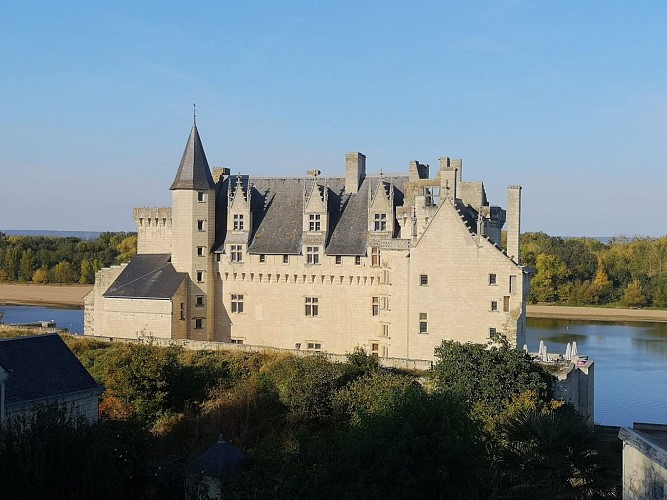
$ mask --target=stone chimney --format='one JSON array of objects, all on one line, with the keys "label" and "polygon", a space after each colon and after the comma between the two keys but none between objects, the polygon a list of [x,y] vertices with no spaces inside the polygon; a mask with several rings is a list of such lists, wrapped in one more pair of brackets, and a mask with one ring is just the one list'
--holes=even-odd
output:
[{"label": "stone chimney", "polygon": [[346,154],[346,166],[345,189],[346,193],[351,194],[355,194],[357,193],[366,173],[366,157],[362,153],[356,152],[351,152]]},{"label": "stone chimney", "polygon": [[440,167],[439,175],[441,182],[441,196],[454,201],[457,197],[457,188],[460,181],[460,173],[456,166],[461,166],[461,160],[454,160],[447,157],[439,157]]},{"label": "stone chimney", "polygon": [[521,204],[521,186],[517,185],[512,185],[508,187],[507,228],[507,246],[506,251],[508,256],[514,260],[517,264],[521,264],[520,253],[520,226]]}]

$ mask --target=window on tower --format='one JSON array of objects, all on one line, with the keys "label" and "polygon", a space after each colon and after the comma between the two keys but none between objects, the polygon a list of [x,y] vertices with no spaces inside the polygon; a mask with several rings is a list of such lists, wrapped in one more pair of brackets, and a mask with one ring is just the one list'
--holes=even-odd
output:
[{"label": "window on tower", "polygon": [[244,215],[242,214],[234,214],[233,219],[233,229],[236,231],[240,231],[244,230]]}]

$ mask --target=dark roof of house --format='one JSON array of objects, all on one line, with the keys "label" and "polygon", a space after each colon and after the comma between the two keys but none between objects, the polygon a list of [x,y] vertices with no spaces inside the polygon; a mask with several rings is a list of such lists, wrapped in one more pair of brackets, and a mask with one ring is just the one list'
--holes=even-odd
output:
[{"label": "dark roof of house", "polygon": [[192,462],[188,466],[188,472],[210,477],[219,478],[238,470],[246,459],[246,455],[225,441],[221,435],[219,441],[199,456]]},{"label": "dark roof of house", "polygon": [[[232,176],[223,180],[219,188],[216,206],[216,240],[214,250],[221,250],[227,239],[227,227],[228,195],[231,183],[232,193],[240,181],[244,194],[250,191],[253,219],[248,250],[252,254],[300,254],[303,234],[304,183],[309,190],[313,178],[292,177],[288,178],[266,177]],[[373,194],[380,177],[366,177],[356,194],[345,193],[345,178],[340,177],[318,178],[319,185],[327,188],[329,223],[328,239],[325,243],[325,255],[364,255],[366,251],[368,232],[368,203],[369,185]],[[394,204],[398,206],[403,204],[404,192],[407,176],[383,177],[385,182],[391,182],[394,186]]]},{"label": "dark roof of house", "polygon": [[5,383],[5,401],[7,405],[63,396],[67,394],[88,390],[102,391],[104,387],[97,383],[58,335],[54,333],[34,336],[10,338],[0,340],[0,363],[12,373]]},{"label": "dark roof of house", "polygon": [[169,190],[185,189],[196,190],[205,190],[214,189],[215,186],[206,157],[195,122],[193,126],[184,151],[176,176]]},{"label": "dark roof of house", "polygon": [[134,257],[104,294],[104,297],[121,298],[139,298],[168,299],[172,298],[188,273],[180,273],[176,271],[171,263],[171,256],[167,254],[139,254]]}]

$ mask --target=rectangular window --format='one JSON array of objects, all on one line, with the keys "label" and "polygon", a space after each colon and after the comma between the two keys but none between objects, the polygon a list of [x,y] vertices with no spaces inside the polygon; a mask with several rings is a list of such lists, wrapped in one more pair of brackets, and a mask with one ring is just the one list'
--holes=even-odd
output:
[{"label": "rectangular window", "polygon": [[198,198],[198,202],[205,202],[206,200],[206,196],[204,192],[198,192],[197,194]]},{"label": "rectangular window", "polygon": [[195,321],[195,329],[203,329],[204,327],[204,319],[202,318],[196,318]]},{"label": "rectangular window", "polygon": [[360,266],[361,264],[361,256],[355,256],[355,264],[356,266]]},{"label": "rectangular window", "polygon": [[218,253],[216,255],[216,262],[221,262],[221,255],[222,254]]},{"label": "rectangular window", "polygon": [[285,255],[287,254],[283,255],[283,264],[288,264],[289,262],[289,255]]},{"label": "rectangular window", "polygon": [[232,262],[242,262],[242,245],[231,245],[231,251],[230,253]]},{"label": "rectangular window", "polygon": [[379,347],[380,347],[378,342],[371,342],[370,345],[370,354],[377,357],[378,355],[379,357]]},{"label": "rectangular window", "polygon": [[516,285],[516,275],[511,275],[509,278],[509,293],[511,294],[515,293]]},{"label": "rectangular window", "polygon": [[504,296],[503,299],[503,311],[505,312],[509,312],[510,308],[510,296]]},{"label": "rectangular window", "polygon": [[244,294],[231,294],[231,312],[237,314],[243,313],[244,309]]},{"label": "rectangular window", "polygon": [[428,333],[428,320],[427,313],[419,313],[419,332],[420,334],[424,334]]},{"label": "rectangular window", "polygon": [[494,327],[490,327],[489,330],[489,336],[490,338],[494,338],[497,334],[497,329]]},{"label": "rectangular window", "polygon": [[197,220],[197,230],[200,231],[205,231],[205,221],[203,220]]},{"label": "rectangular window", "polygon": [[260,254],[259,257],[259,262],[261,263],[265,263],[266,261],[266,255],[264,254]]},{"label": "rectangular window", "polygon": [[313,232],[317,232],[321,231],[321,227],[320,214],[310,214],[309,217],[309,231]]},{"label": "rectangular window", "polygon": [[342,265],[342,256],[338,255],[336,256],[335,257],[335,265]]},{"label": "rectangular window", "polygon": [[380,266],[380,251],[379,247],[372,247],[371,250],[371,266],[376,267]]},{"label": "rectangular window", "polygon": [[424,187],[425,205],[430,207],[434,207],[439,205],[440,190],[440,186],[427,186],[429,187]]},{"label": "rectangular window", "polygon": [[319,312],[319,306],[317,297],[305,297],[305,315],[308,317],[317,317]]},{"label": "rectangular window", "polygon": [[382,346],[382,357],[388,357],[388,346]]},{"label": "rectangular window", "polygon": [[242,345],[244,344],[244,340],[242,339],[236,339],[232,338],[231,341],[232,344]]},{"label": "rectangular window", "polygon": [[381,299],[381,309],[386,310],[390,310],[389,303],[389,296],[383,296]]},{"label": "rectangular window", "polygon": [[182,301],[180,304],[180,320],[185,320],[185,312],[184,307],[185,305]]},{"label": "rectangular window", "polygon": [[381,332],[382,336],[387,337],[389,336],[389,325],[387,324],[382,324],[381,327]]},{"label": "rectangular window", "polygon": [[204,256],[205,247],[197,247],[197,256]]},{"label": "rectangular window", "polygon": [[377,316],[379,315],[380,307],[380,297],[372,297],[372,316]]},{"label": "rectangular window", "polygon": [[234,214],[233,217],[233,230],[237,231],[241,231],[244,230],[244,215],[242,214]]},{"label": "rectangular window", "polygon": [[308,342],[307,345],[307,350],[320,351],[322,348],[322,344],[319,342]]},{"label": "rectangular window", "polygon": [[488,281],[489,285],[496,285],[497,283],[497,279],[496,274],[492,274],[489,274],[489,279]]},{"label": "rectangular window", "polygon": [[196,298],[195,305],[198,307],[203,307],[204,305],[204,296],[202,295],[197,295]]},{"label": "rectangular window", "polygon": [[307,263],[310,264],[319,264],[319,247],[315,246],[308,246],[307,249]]},{"label": "rectangular window", "polygon": [[201,282],[200,283],[204,281],[204,271],[196,271],[196,278],[197,282]]},{"label": "rectangular window", "polygon": [[387,214],[383,213],[377,213],[375,214],[374,215],[374,231],[386,231],[387,229]]},{"label": "rectangular window", "polygon": [[428,275],[424,274],[420,274],[420,286],[428,286],[429,280]]},{"label": "rectangular window", "polygon": [[492,301],[491,304],[491,311],[498,311],[498,305],[497,301]]}]

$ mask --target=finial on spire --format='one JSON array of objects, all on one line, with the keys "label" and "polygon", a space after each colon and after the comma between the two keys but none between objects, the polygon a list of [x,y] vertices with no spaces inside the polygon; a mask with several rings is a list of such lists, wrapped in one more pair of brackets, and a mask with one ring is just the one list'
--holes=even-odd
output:
[{"label": "finial on spire", "polygon": [[197,103],[193,102],[193,122],[196,126],[196,104]]}]

